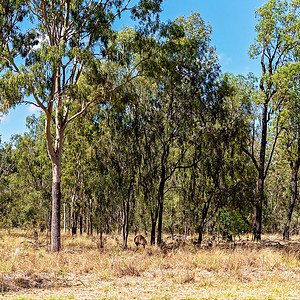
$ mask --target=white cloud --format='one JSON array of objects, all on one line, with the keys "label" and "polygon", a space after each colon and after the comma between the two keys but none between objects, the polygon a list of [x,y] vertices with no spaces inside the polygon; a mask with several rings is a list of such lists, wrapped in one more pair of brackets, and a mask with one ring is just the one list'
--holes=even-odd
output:
[{"label": "white cloud", "polygon": [[228,56],[224,53],[220,53],[222,54],[218,54],[218,58],[222,66],[223,65],[228,65],[232,62],[232,58]]},{"label": "white cloud", "polygon": [[4,124],[10,122],[10,118],[9,115],[5,114],[7,115],[0,115],[0,120],[1,124]]},{"label": "white cloud", "polygon": [[32,104],[30,104],[28,108],[28,113],[33,114],[41,111],[41,108],[36,106]]}]

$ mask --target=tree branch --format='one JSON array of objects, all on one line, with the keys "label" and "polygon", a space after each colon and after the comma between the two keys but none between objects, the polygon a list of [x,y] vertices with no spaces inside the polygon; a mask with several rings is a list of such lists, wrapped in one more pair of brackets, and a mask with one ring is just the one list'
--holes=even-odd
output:
[{"label": "tree branch", "polygon": [[266,169],[264,173],[264,179],[266,178],[267,174],[268,171],[272,160],[272,157],[274,153],[276,144],[281,131],[281,130],[278,129],[279,117],[277,119],[276,131],[275,140],[274,140],[270,156],[268,162]]},{"label": "tree branch", "polygon": [[256,158],[255,159],[254,154],[250,153],[245,147],[242,146],[244,145],[241,145],[242,151],[250,157],[256,169],[259,170],[259,168]]}]

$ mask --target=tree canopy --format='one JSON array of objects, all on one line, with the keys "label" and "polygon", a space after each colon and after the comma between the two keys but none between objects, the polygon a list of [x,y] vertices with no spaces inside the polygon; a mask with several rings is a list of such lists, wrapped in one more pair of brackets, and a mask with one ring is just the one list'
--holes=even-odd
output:
[{"label": "tree canopy", "polygon": [[[258,59],[262,76],[231,74],[223,74],[211,38],[212,28],[196,13],[163,23],[159,20],[161,0],[119,1],[72,1],[29,1],[16,0],[0,2],[0,109],[2,113],[22,103],[37,105],[43,111],[39,117],[31,116],[27,121],[29,133],[13,137],[11,144],[0,144],[0,186],[1,226],[27,226],[51,231],[51,251],[61,251],[60,231],[69,229],[75,234],[86,232],[93,235],[96,230],[103,247],[102,234],[114,231],[122,232],[123,245],[126,249],[129,232],[143,232],[150,235],[150,243],[163,244],[163,232],[197,234],[196,243],[201,244],[205,233],[231,240],[235,235],[252,231],[254,239],[259,241],[263,231],[282,231],[285,239],[298,229],[297,176],[300,163],[299,114],[299,49],[300,39],[299,1],[270,0],[256,11],[257,22],[255,42],[250,46],[250,56]],[[136,27],[116,29],[115,21],[123,18],[125,13],[131,17]]]}]

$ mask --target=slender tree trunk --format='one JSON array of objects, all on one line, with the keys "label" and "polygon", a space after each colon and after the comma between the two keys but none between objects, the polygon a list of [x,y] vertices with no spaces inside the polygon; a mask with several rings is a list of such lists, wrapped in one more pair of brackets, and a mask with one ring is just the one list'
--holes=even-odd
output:
[{"label": "slender tree trunk", "polygon": [[164,192],[166,180],[166,170],[165,163],[168,157],[169,153],[169,146],[167,146],[162,155],[161,164],[161,169],[160,182],[158,192],[158,219],[157,238],[157,243],[158,245],[162,243],[162,222],[163,212]]},{"label": "slender tree trunk", "polygon": [[103,231],[101,228],[100,232],[99,241],[100,239],[99,248],[103,248]]},{"label": "slender tree trunk", "polygon": [[66,231],[66,204],[65,202],[63,206],[64,208],[64,234]]},{"label": "slender tree trunk", "polygon": [[56,135],[55,139],[54,148],[52,143],[51,126],[51,121],[52,117],[51,114],[52,108],[49,108],[50,111],[46,118],[45,127],[47,150],[52,163],[52,209],[51,232],[51,252],[57,252],[61,250],[60,220],[61,216],[61,172],[62,150],[64,131],[64,127],[62,123],[62,117],[60,113],[61,109],[61,103],[59,99],[56,103],[55,126]]},{"label": "slender tree trunk", "polygon": [[72,217],[72,235],[76,235],[77,233],[78,216],[78,214],[77,210],[73,210]]},{"label": "slender tree trunk", "polygon": [[155,245],[155,237],[156,227],[157,217],[157,213],[155,213],[155,216],[153,212],[151,212],[151,234],[150,243],[151,245]]},{"label": "slender tree trunk", "polygon": [[262,224],[262,212],[263,208],[264,188],[264,180],[261,178],[258,179],[257,188],[257,193],[255,210],[255,214],[253,224],[253,238],[255,241],[259,241],[261,240]]},{"label": "slender tree trunk", "polygon": [[93,233],[93,220],[92,213],[90,213],[90,222],[89,220],[90,224],[90,234],[92,237]]},{"label": "slender tree trunk", "polygon": [[162,243],[162,225],[163,209],[164,195],[165,181],[166,183],[165,174],[165,167],[163,163],[162,164],[162,169],[160,183],[158,193],[158,219],[157,238],[157,243],[158,245]]},{"label": "slender tree trunk", "polygon": [[134,193],[133,188],[134,190],[135,173],[133,171],[133,175],[131,177],[129,185],[127,192],[127,199],[123,199],[123,216],[122,220],[123,222],[122,227],[123,247],[125,250],[127,247],[128,238],[130,226],[130,222],[134,216],[134,210],[135,204],[134,197]]},{"label": "slender tree trunk", "polygon": [[[46,225],[47,227],[46,226],[47,234],[46,232],[47,238],[47,243],[50,242],[51,244],[51,224],[52,218],[51,211],[47,217]],[[49,237],[49,233],[50,235],[50,239],[48,239]]]},{"label": "slender tree trunk", "polygon": [[88,201],[88,206],[87,221],[89,225],[88,228],[87,234],[89,235],[93,235],[93,224],[92,207],[92,202],[90,198]]},{"label": "slender tree trunk", "polygon": [[253,239],[257,241],[261,241],[262,225],[262,216],[263,208],[264,192],[265,170],[266,147],[267,143],[267,130],[268,122],[267,118],[268,108],[268,104],[269,100],[266,100],[263,107],[262,122],[262,133],[260,145],[260,153],[258,171],[257,191],[256,198],[255,215],[253,225]]},{"label": "slender tree trunk", "polygon": [[[123,200],[123,211],[122,226],[123,249],[127,249],[128,238],[129,232],[129,228],[130,210],[130,199],[125,199],[127,200]],[[130,197],[129,195],[128,197]]]},{"label": "slender tree trunk", "polygon": [[212,193],[207,201],[208,202],[205,202],[203,207],[202,209],[202,213],[201,222],[198,227],[198,244],[201,245],[203,238],[203,233],[206,220],[208,212],[210,205],[211,202],[213,197],[213,193]]},{"label": "slender tree trunk", "polygon": [[110,233],[110,227],[108,221],[108,219],[107,219],[105,227],[105,233],[108,234]]},{"label": "slender tree trunk", "polygon": [[72,224],[71,225],[72,213],[72,208],[73,207],[69,206],[68,213],[68,232],[70,233],[71,232],[71,228]]},{"label": "slender tree trunk", "polygon": [[205,220],[202,220],[201,224],[199,224],[198,229],[198,240],[197,242],[199,246],[201,245],[203,238],[203,231],[205,223]]},{"label": "slender tree trunk", "polygon": [[83,217],[81,214],[79,218],[80,230],[80,235],[84,234],[83,233]]},{"label": "slender tree trunk", "polygon": [[86,215],[86,232],[88,236],[90,232],[90,207],[88,202],[88,205]]},{"label": "slender tree trunk", "polygon": [[[124,210],[123,213],[123,218],[122,231],[123,247],[125,249],[127,249],[128,235],[128,217],[129,217],[125,211],[126,209],[124,206],[123,210]],[[124,203],[122,204],[124,205]]]},{"label": "slender tree trunk", "polygon": [[54,252],[60,251],[61,247],[60,223],[61,207],[61,165],[60,163],[56,165],[54,163],[52,166],[52,177],[53,175],[52,182],[52,212],[51,233],[51,251]]},{"label": "slender tree trunk", "polygon": [[200,225],[199,223],[198,230],[198,239],[197,243],[200,247],[203,239],[203,231],[204,225],[202,222]]},{"label": "slender tree trunk", "polygon": [[93,217],[91,214],[90,219],[90,225],[91,223],[90,228],[90,234],[93,235]]},{"label": "slender tree trunk", "polygon": [[158,212],[158,218],[157,235],[157,243],[158,245],[162,243],[162,225],[163,209],[163,198],[162,198],[159,203]]}]

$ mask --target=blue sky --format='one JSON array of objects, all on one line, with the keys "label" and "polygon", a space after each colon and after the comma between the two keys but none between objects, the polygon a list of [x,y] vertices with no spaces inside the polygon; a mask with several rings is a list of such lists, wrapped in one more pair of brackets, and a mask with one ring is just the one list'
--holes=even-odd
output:
[{"label": "blue sky", "polygon": [[[256,23],[255,16],[255,10],[264,4],[267,0],[164,0],[162,6],[163,10],[161,17],[163,21],[172,20],[182,15],[187,17],[193,12],[199,12],[203,20],[211,25],[213,29],[212,38],[212,45],[216,46],[216,50],[221,66],[222,72],[230,72],[234,74],[245,74],[252,72],[259,76],[260,74],[259,61],[250,59],[248,52],[249,47],[255,37],[255,32],[254,28]],[[12,135],[25,133],[26,129],[26,117],[37,112],[34,106],[23,105],[11,110],[6,116],[1,118],[0,127],[1,142],[7,142]]]}]

